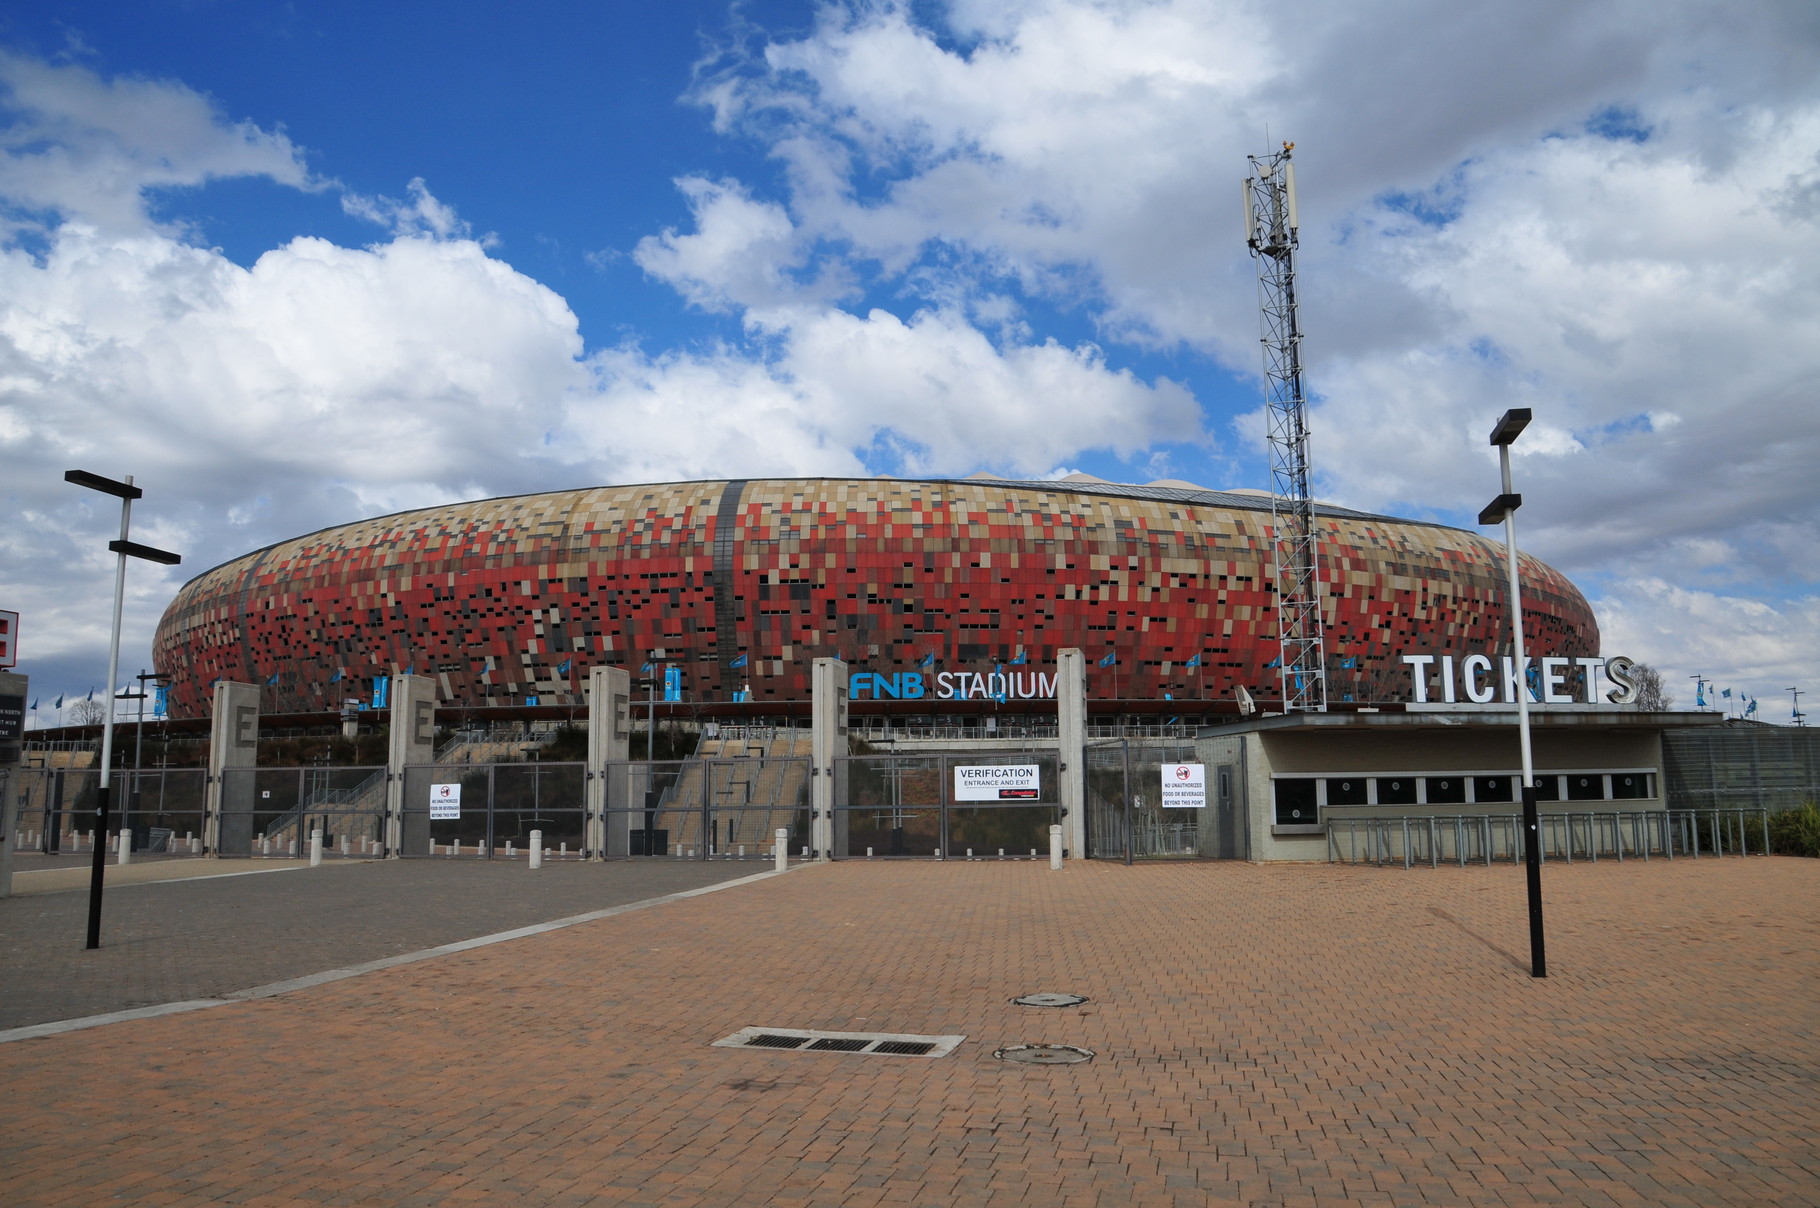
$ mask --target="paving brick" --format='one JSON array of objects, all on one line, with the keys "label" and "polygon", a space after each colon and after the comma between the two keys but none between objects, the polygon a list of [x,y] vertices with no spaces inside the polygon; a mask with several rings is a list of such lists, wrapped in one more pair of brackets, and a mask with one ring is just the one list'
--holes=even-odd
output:
[{"label": "paving brick", "polygon": [[[252,1003],[0,1046],[0,1152],[9,1207],[87,1202],[378,1203],[941,1205],[1810,1205],[1820,1201],[1820,1040],[1815,1040],[1820,861],[1760,859],[1547,868],[1551,978],[1527,977],[1521,870],[1155,865],[836,865]],[[954,1056],[933,1060],[711,1049],[708,1043],[746,1025],[966,1034]],[[992,1059],[994,1047],[1036,1041],[1078,1044],[1099,1054],[1086,1066],[1013,1067]],[[1092,1000],[1077,1011],[1016,1008],[1008,999],[1033,990],[1072,990]],[[168,894],[173,926],[194,899]]]}]

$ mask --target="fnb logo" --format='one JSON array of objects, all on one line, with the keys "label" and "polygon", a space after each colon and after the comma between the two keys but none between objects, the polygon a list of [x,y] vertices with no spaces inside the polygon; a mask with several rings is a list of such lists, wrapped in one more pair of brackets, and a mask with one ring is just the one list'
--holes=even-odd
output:
[{"label": "fnb logo", "polygon": [[873,698],[920,699],[926,695],[923,676],[917,672],[909,672],[886,675],[868,672],[857,672],[850,675],[849,684],[849,697],[857,699],[870,694]]}]

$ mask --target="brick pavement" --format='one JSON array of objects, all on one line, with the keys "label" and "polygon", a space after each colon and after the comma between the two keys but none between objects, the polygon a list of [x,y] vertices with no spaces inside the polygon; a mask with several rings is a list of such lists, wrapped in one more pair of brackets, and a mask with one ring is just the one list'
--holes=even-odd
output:
[{"label": "brick pavement", "polygon": [[[0,1154],[8,1203],[696,1205],[1650,1205],[1810,1205],[1820,1201],[1820,1041],[1815,1040],[1820,862],[1776,859],[1548,866],[1552,978],[1525,975],[1521,870],[1306,867],[936,864],[817,867],[713,895],[252,1003],[0,1046]],[[708,1043],[747,1024],[968,1035],[953,1057],[931,1060],[712,1049]],[[1030,1069],[994,1061],[992,1048],[1008,1042],[1067,1042],[1097,1051],[1090,1065]],[[1072,990],[1093,1000],[1073,1011],[1018,1008],[1006,1000],[1033,990]]]},{"label": "brick pavement", "polygon": [[[552,862],[533,875],[522,861],[353,861],[310,869],[285,860],[193,860],[177,865],[110,867],[100,950],[86,952],[87,876],[76,891],[0,900],[0,1029],[218,995],[728,880],[770,867],[764,862],[621,861],[598,864]],[[115,872],[152,876],[182,873],[249,874],[197,882],[114,886]]]}]

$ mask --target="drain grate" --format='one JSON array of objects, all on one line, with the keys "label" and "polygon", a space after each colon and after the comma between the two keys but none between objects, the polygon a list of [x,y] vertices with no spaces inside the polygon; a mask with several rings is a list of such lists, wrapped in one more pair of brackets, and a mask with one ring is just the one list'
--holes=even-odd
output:
[{"label": "drain grate", "polygon": [[1065,1007],[1081,1005],[1090,1000],[1084,996],[1068,993],[1041,992],[1020,996],[1011,1000],[1014,1004],[1038,1007]]},{"label": "drain grate", "polygon": [[1044,1065],[1075,1064],[1091,1061],[1095,1055],[1092,1051],[1069,1045],[1033,1044],[1008,1046],[995,1051],[994,1056],[1001,1060],[1025,1064]]},{"label": "drain grate", "polygon": [[838,1032],[803,1029],[748,1027],[713,1043],[714,1047],[739,1048],[868,1055],[943,1057],[949,1054],[966,1038],[960,1035],[917,1035],[913,1034]]},{"label": "drain grate", "polygon": [[761,1033],[747,1038],[744,1042],[747,1046],[786,1049],[799,1048],[809,1041],[807,1037],[783,1035],[771,1033]]}]

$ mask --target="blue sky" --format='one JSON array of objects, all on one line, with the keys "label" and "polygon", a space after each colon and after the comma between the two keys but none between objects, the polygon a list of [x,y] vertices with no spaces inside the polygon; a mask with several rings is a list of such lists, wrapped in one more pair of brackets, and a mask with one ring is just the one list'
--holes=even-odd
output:
[{"label": "blue sky", "polygon": [[0,18],[0,496],[23,521],[0,539],[0,605],[25,612],[23,652],[41,694],[85,690],[104,673],[106,561],[91,552],[107,519],[59,480],[70,465],[141,477],[146,537],[186,551],[182,574],[136,568],[125,661],[137,667],[161,608],[185,574],[308,528],[444,499],[573,485],[741,473],[1092,473],[1129,482],[1176,476],[1215,486],[1263,486],[1255,287],[1235,216],[1245,154],[1294,137],[1302,186],[1304,311],[1319,493],[1338,502],[1467,525],[1496,484],[1484,432],[1509,405],[1537,412],[1518,459],[1523,545],[1575,578],[1598,607],[1607,649],[1659,664],[1672,684],[1699,673],[1768,698],[1820,671],[1819,528],[1812,498],[1820,307],[1808,286],[1820,257],[1820,17],[1798,3],[1313,4],[1304,11],[1212,0],[542,5],[47,2]]}]

